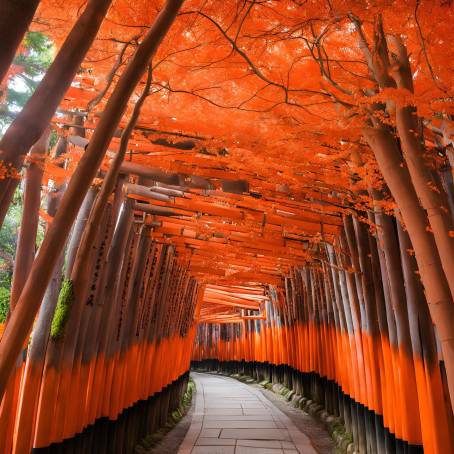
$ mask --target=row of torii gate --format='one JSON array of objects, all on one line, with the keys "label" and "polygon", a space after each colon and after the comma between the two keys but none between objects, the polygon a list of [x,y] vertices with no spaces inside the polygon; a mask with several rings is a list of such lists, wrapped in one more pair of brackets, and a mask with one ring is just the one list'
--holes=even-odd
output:
[{"label": "row of torii gate", "polygon": [[[167,129],[155,128],[147,98],[153,99],[153,67],[148,64],[162,41],[168,51],[167,31],[175,40],[186,8],[180,0],[167,0],[149,29],[133,41],[109,42],[111,55],[119,56],[102,85],[95,75],[78,71],[107,13],[112,15],[108,33],[127,26],[115,23],[109,0],[89,0],[65,41],[58,36],[59,53],[42,83],[0,141],[2,220],[19,183],[23,196],[23,212],[15,256],[10,313],[0,328],[0,453],[129,453],[146,436],[165,424],[168,414],[180,405],[192,364],[226,372],[246,371],[257,378],[278,382],[325,407],[352,435],[353,448],[360,453],[454,453],[452,334],[454,317],[448,253],[454,249],[452,231],[442,236],[443,251],[436,242],[439,224],[415,194],[413,199],[398,189],[412,179],[400,151],[387,163],[380,139],[404,147],[405,137],[396,138],[374,117],[370,144],[387,187],[343,191],[340,186],[355,187],[361,172],[341,176],[343,160],[320,154],[299,173],[291,174],[287,164],[273,174],[277,161],[254,161],[254,152],[240,146],[224,147],[222,141],[170,125],[175,118],[166,118]],[[443,226],[452,225],[452,144],[446,144],[444,164],[431,170],[436,192],[443,201]],[[12,5],[8,12],[16,21],[3,52],[7,70],[39,3],[27,5],[29,16]],[[43,2],[35,20],[53,21],[50,4]],[[39,222],[47,229],[43,243],[35,250]],[[377,26],[374,45],[380,58],[385,59],[377,34],[384,31]],[[291,190],[295,179],[304,178],[304,191]],[[352,16],[363,45],[366,37],[357,18]],[[246,53],[230,38],[229,44],[243,59]],[[365,59],[371,73],[378,72],[377,61]],[[357,153],[347,166],[363,166]],[[0,39],[6,34],[0,13]],[[99,58],[97,70],[108,72]],[[438,143],[435,135],[426,140]]]}]

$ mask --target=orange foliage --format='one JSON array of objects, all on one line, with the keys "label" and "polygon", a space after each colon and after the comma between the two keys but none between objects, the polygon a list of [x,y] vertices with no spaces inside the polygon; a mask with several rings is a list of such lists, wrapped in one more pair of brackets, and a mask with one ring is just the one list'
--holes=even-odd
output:
[{"label": "orange foliage", "polygon": [[[173,209],[189,210],[187,219],[194,238],[206,242],[205,246],[188,246],[185,234],[170,226],[156,228],[156,238],[176,244],[182,261],[191,260],[197,276],[216,281],[231,274],[247,250],[235,244],[229,226],[254,228],[254,234],[248,241],[268,240],[273,252],[261,252],[274,258],[270,265],[278,270],[282,252],[264,230],[270,224],[278,227],[277,238],[309,239],[294,249],[305,249],[304,258],[309,261],[312,253],[310,245],[326,233],[325,217],[338,218],[346,211],[372,208],[369,190],[382,188],[382,178],[372,153],[361,136],[373,102],[391,102],[414,105],[428,127],[453,110],[452,96],[454,49],[449,38],[454,11],[445,2],[429,0],[415,1],[380,0],[364,8],[364,2],[355,0],[305,1],[302,5],[290,0],[245,3],[235,0],[188,0],[153,61],[153,87],[130,143],[129,161],[174,172],[207,178],[217,190],[221,179],[243,179],[249,182],[249,193],[238,198],[215,193],[208,198],[191,190],[171,204],[157,203]],[[95,43],[61,106],[63,110],[87,110],[86,125],[89,136],[117,79],[109,74],[116,63],[118,76],[163,2],[156,0],[118,0],[113,3]],[[415,94],[398,89],[378,90],[365,61],[352,18],[357,17],[363,25],[366,38],[371,43],[373,36],[373,22],[382,14],[386,34],[402,36],[410,54]],[[84,4],[79,0],[42,0],[35,26],[60,44]],[[230,253],[210,271],[203,256],[212,246],[208,238],[224,237]],[[184,140],[195,141],[195,146],[187,151],[153,143],[163,138],[170,144]],[[295,213],[275,215],[278,209],[311,215],[316,227],[296,222]],[[60,181],[65,171],[48,162],[45,173]],[[395,204],[389,198],[378,203],[385,212],[392,213]],[[210,227],[211,216],[220,221],[207,233],[200,230]],[[429,147],[427,159],[435,159],[436,151]],[[382,116],[381,121],[392,125],[395,119]],[[139,93],[139,88],[128,109],[130,114]],[[118,139],[113,139],[111,150],[118,150]],[[60,116],[55,119],[55,125],[62,125],[65,120]],[[102,101],[93,101],[106,90]],[[428,137],[433,145],[438,139],[432,135]],[[250,197],[251,193],[260,194],[260,199]],[[210,215],[205,222],[205,209]]]}]

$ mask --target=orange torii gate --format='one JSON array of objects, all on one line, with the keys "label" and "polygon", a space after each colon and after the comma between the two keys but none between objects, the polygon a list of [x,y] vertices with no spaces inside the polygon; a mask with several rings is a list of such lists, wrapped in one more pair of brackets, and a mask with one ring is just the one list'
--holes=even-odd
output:
[{"label": "orange torii gate", "polygon": [[[352,435],[349,450],[364,454],[454,454],[454,228],[452,71],[447,63],[454,60],[451,36],[454,11],[446,1],[377,1],[372,5],[352,0],[308,1],[102,0],[35,0],[19,6],[16,0],[3,0],[0,16],[0,96],[7,101],[27,51],[27,30],[44,34],[55,43],[56,57],[21,112],[6,111],[11,121],[0,137],[0,220],[6,219],[15,190],[24,200],[14,260],[9,312],[0,325],[0,452],[10,454],[57,452],[88,453],[132,452],[139,440],[166,424],[167,415],[178,408],[186,388],[191,365],[229,373],[245,373],[295,391],[295,404],[309,401]],[[46,231],[37,249],[39,225]]]}]

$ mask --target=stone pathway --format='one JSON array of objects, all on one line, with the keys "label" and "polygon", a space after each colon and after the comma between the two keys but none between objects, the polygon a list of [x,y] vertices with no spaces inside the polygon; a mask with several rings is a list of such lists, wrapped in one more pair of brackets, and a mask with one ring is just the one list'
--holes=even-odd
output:
[{"label": "stone pathway", "polygon": [[197,373],[191,373],[197,387],[195,408],[192,418],[192,423],[177,454],[317,454],[308,437],[296,427],[290,419],[271,402],[262,395],[259,390],[231,378]]}]

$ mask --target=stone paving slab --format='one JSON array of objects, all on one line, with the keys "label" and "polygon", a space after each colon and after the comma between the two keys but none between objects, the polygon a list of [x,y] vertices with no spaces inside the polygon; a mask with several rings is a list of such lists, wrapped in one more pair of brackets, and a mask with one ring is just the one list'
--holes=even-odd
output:
[{"label": "stone paving slab", "polygon": [[237,416],[233,415],[212,415],[206,420],[213,421],[276,421],[270,413],[266,415],[241,415]]},{"label": "stone paving slab", "polygon": [[270,419],[271,420],[249,420],[245,421],[241,420],[223,421],[215,420],[206,420],[202,423],[204,428],[218,428],[241,429],[263,429],[278,428],[274,420]]},{"label": "stone paving slab", "polygon": [[190,452],[192,453],[190,454],[235,454],[235,449],[237,449],[233,446],[198,446],[193,448]]},{"label": "stone paving slab", "polygon": [[220,438],[243,439],[266,440],[290,440],[290,437],[288,431],[281,429],[222,429],[221,431]]},{"label": "stone paving slab", "polygon": [[205,412],[205,415],[234,415],[241,416],[244,414],[242,409],[241,408],[237,409],[213,408],[207,408]]},{"label": "stone paving slab", "polygon": [[241,407],[247,409],[254,409],[258,408],[261,409],[266,407],[261,403],[249,401],[250,402],[245,402],[241,403]]},{"label": "stone paving slab", "polygon": [[264,415],[272,413],[272,411],[271,409],[267,409],[265,408],[261,409],[253,408],[255,409],[246,408],[242,410],[245,415]]},{"label": "stone paving slab", "polygon": [[221,430],[220,428],[202,428],[202,429],[199,436],[205,438],[219,438]]},{"label": "stone paving slab", "polygon": [[212,402],[214,401],[207,403],[205,406],[206,409],[210,409],[214,408],[219,409],[240,409],[243,407],[241,403],[237,402],[238,403],[232,402]]},{"label": "stone paving slab", "polygon": [[[270,448],[279,449],[283,446],[282,445],[283,442],[276,440],[238,440],[236,444],[238,446],[250,447],[265,448]],[[284,443],[288,443],[290,442],[286,442]]]},{"label": "stone paving slab", "polygon": [[235,449],[235,454],[282,454],[285,452],[281,449],[264,448],[250,447],[245,447],[237,446],[236,451]]},{"label": "stone paving slab", "polygon": [[256,389],[230,378],[204,374],[194,373],[193,378],[197,387],[195,408],[191,425],[184,440],[179,449],[178,454],[317,454],[308,437],[296,427],[290,419]]},{"label": "stone paving slab", "polygon": [[196,444],[198,446],[235,446],[237,443],[237,441],[233,439],[228,440],[230,439],[209,438],[205,438],[201,436],[197,439]]}]

